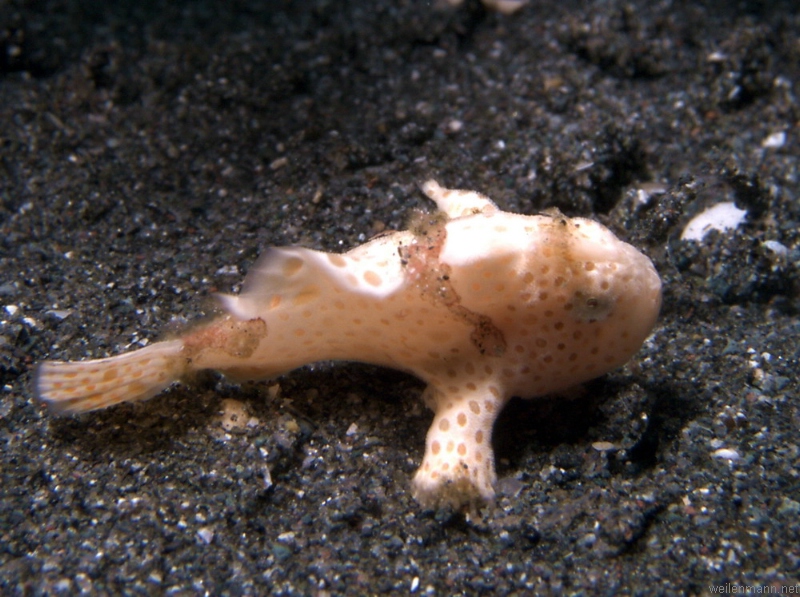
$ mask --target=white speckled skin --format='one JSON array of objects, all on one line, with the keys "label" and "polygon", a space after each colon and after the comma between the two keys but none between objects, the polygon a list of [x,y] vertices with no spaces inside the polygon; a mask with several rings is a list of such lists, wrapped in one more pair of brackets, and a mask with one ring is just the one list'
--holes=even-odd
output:
[{"label": "white speckled skin", "polygon": [[79,412],[150,397],[186,373],[211,367],[235,379],[266,379],[320,359],[362,361],[409,371],[429,384],[424,398],[435,413],[422,463],[413,480],[413,494],[423,505],[460,505],[492,498],[495,477],[491,438],[493,423],[510,396],[534,397],[562,390],[595,377],[626,362],[636,352],[654,324],[660,307],[660,280],[649,259],[596,222],[557,214],[529,216],[501,212],[488,198],[473,192],[447,190],[430,180],[423,189],[445,215],[425,218],[409,231],[387,233],[339,256],[300,248],[269,249],[249,272],[241,295],[220,297],[228,315],[178,340],[163,342],[119,357],[76,363],[44,362],[39,369],[36,382],[39,398],[65,412]]}]

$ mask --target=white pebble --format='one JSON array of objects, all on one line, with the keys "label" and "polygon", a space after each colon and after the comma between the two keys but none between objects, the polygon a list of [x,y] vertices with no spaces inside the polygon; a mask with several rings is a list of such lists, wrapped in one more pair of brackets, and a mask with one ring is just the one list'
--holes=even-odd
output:
[{"label": "white pebble", "polygon": [[205,544],[210,544],[214,537],[214,531],[208,527],[203,527],[197,531],[197,535],[200,540]]},{"label": "white pebble", "polygon": [[464,124],[461,120],[453,119],[447,124],[447,128],[449,132],[454,133],[460,132],[463,128]]},{"label": "white pebble", "polygon": [[284,156],[276,159],[271,162],[269,166],[271,170],[275,171],[284,167],[288,165],[288,158]]},{"label": "white pebble", "polygon": [[608,451],[615,450],[616,446],[613,443],[605,441],[600,441],[592,443],[592,447],[597,451],[603,452]]},{"label": "white pebble", "polygon": [[250,421],[250,417],[247,411],[246,405],[242,402],[232,399],[225,399],[221,401],[218,421],[225,431],[239,430],[247,427]]},{"label": "white pebble", "polygon": [[414,593],[418,590],[419,586],[419,577],[415,576],[412,580],[410,586],[410,592]]},{"label": "white pebble", "polygon": [[785,143],[786,139],[786,134],[783,130],[769,135],[762,141],[761,146],[764,148],[778,148],[782,147]]},{"label": "white pebble", "polygon": [[784,256],[788,254],[789,250],[786,246],[779,242],[774,240],[769,240],[762,243],[763,246],[773,252],[780,256]]},{"label": "white pebble", "polygon": [[738,461],[741,457],[737,450],[726,448],[721,448],[712,452],[712,456],[716,458],[728,460],[732,462]]}]

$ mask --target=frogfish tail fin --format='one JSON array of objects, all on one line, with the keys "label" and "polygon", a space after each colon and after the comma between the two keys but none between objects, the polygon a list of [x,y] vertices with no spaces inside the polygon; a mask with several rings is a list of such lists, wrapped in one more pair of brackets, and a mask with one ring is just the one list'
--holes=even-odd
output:
[{"label": "frogfish tail fin", "polygon": [[78,413],[104,408],[119,403],[145,400],[155,395],[180,378],[187,369],[186,359],[182,355],[183,343],[180,339],[155,343],[147,347],[128,353],[106,358],[76,362],[46,361],[39,365],[34,375],[34,385],[37,398],[55,411],[65,413]]}]

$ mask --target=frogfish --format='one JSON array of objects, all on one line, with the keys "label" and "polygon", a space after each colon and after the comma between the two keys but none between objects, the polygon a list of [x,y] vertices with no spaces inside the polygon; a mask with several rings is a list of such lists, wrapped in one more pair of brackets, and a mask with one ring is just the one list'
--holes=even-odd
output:
[{"label": "frogfish", "polygon": [[315,361],[359,361],[406,371],[428,384],[422,396],[435,415],[427,434],[423,459],[412,480],[412,494],[423,507],[465,507],[493,499],[496,479],[492,442],[493,422],[511,397],[533,398],[561,392],[625,364],[640,348],[656,322],[661,302],[661,281],[650,259],[596,221],[550,212],[531,216],[501,211],[489,198],[476,192],[446,189],[430,180],[421,188],[439,210],[416,218],[408,230],[386,233],[339,255],[298,247],[269,248],[251,268],[238,295],[219,295],[223,315],[174,339],[161,341],[119,356],[74,362],[46,361],[38,366],[34,378],[36,396],[58,413],[77,413],[150,398],[182,378],[204,369],[214,369],[234,381],[270,379]]}]

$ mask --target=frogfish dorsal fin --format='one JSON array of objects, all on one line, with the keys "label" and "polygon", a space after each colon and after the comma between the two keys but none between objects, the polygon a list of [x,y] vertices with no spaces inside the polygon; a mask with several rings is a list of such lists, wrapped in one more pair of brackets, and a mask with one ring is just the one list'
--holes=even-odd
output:
[{"label": "frogfish dorsal fin", "polygon": [[305,306],[317,300],[333,300],[339,295],[362,295],[376,297],[385,297],[394,292],[406,282],[399,259],[372,259],[372,255],[390,240],[383,236],[344,254],[328,253],[297,247],[268,248],[251,268],[246,277],[240,294],[236,296],[222,294],[217,296],[224,309],[237,318],[245,320],[262,316],[265,311]]},{"label": "frogfish dorsal fin", "polygon": [[422,186],[423,192],[437,204],[438,209],[445,213],[450,219],[481,213],[485,215],[489,215],[499,211],[495,203],[484,195],[473,191],[446,189],[442,187],[434,180],[428,180]]}]

